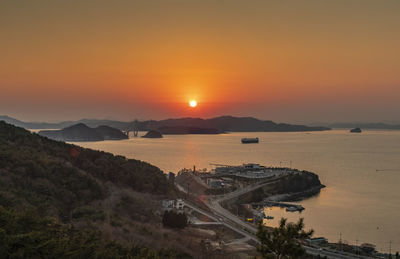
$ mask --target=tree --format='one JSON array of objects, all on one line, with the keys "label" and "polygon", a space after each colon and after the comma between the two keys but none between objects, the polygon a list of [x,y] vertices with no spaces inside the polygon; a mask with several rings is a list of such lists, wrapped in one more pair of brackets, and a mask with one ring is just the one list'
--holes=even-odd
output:
[{"label": "tree", "polygon": [[279,259],[284,258],[297,258],[305,254],[305,250],[300,243],[300,241],[311,237],[314,231],[312,230],[304,231],[304,221],[301,217],[297,223],[287,223],[287,219],[283,218],[282,217],[279,227],[271,230],[266,227],[260,223],[258,226],[257,236],[260,242],[261,243],[257,249],[262,255],[265,259],[275,258]]},{"label": "tree", "polygon": [[188,225],[188,221],[187,216],[185,213],[181,213],[173,211],[168,211],[168,210],[164,212],[164,213],[162,222],[164,227],[179,228],[184,228]]}]

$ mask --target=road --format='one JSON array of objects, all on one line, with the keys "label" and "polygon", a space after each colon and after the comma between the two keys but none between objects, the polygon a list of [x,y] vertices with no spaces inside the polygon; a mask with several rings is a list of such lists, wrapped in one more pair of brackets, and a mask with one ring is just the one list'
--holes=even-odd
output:
[{"label": "road", "polygon": [[228,219],[238,225],[242,228],[251,233],[257,233],[257,228],[243,221],[235,215],[221,206],[221,202],[238,197],[239,196],[262,187],[276,183],[278,179],[273,179],[273,180],[266,182],[245,187],[245,188],[234,191],[216,199],[211,199],[209,202],[206,198],[206,204],[213,212],[221,217]]},{"label": "road", "polygon": [[[232,199],[237,197],[248,192],[258,189],[258,188],[276,183],[278,179],[274,179],[273,181],[266,182],[247,187],[228,194],[222,197],[212,200],[207,204],[212,211],[216,214],[223,218],[228,219],[234,222],[242,228],[248,232],[255,237],[255,233],[257,232],[257,228],[243,221],[229,211],[223,208],[220,203],[229,199]],[[314,248],[315,247],[304,246],[308,254],[325,256],[329,258],[353,259],[356,258],[363,258],[367,259],[372,257],[359,256],[347,253],[339,253],[339,251]]]},{"label": "road", "polygon": [[224,220],[220,220],[220,218],[214,214],[212,214],[199,208],[191,203],[185,202],[185,206],[186,206],[208,217],[216,222],[218,222],[228,228],[242,235],[243,235],[243,237],[247,239],[246,242],[250,240],[252,240],[256,242],[258,242],[258,240],[254,235],[243,230],[231,224],[231,223]]},{"label": "road", "polygon": [[[257,232],[257,228],[243,221],[238,217],[222,207],[220,203],[227,200],[232,199],[251,191],[258,189],[258,188],[276,183],[277,179],[275,178],[270,181],[252,185],[246,187],[227,194],[225,195],[219,196],[213,199],[212,198],[206,199],[206,205],[209,207],[213,214],[210,213],[198,208],[195,205],[187,203],[187,206],[203,214],[216,221],[220,221],[224,225],[229,228],[243,235],[244,237],[240,239],[232,241],[232,243],[246,242],[251,240],[259,244],[259,242],[255,234]],[[332,250],[320,249],[308,246],[304,246],[308,254],[325,256],[328,258],[351,259],[360,258],[367,259],[373,257],[359,256],[352,254],[342,252],[342,253],[336,250]]]}]

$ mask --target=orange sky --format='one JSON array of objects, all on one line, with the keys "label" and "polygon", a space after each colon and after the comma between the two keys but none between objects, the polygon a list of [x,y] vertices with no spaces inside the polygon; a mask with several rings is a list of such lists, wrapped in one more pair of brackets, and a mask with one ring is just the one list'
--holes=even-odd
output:
[{"label": "orange sky", "polygon": [[[193,1],[180,0],[118,1],[11,1],[0,1],[0,113],[28,120],[56,120],[89,118],[141,119],[192,116],[208,117],[229,114],[292,122],[335,121],[400,121],[398,117],[400,90],[400,1],[350,0],[322,1]],[[200,105],[195,109],[188,108],[187,101],[197,99]]]}]

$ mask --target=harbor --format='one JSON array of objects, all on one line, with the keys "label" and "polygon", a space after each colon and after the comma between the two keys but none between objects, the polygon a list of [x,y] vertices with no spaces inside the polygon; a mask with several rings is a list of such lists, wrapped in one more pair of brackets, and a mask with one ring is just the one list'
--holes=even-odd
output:
[{"label": "harbor", "polygon": [[[223,226],[236,233],[235,239],[225,240],[222,242],[215,242],[212,249],[216,250],[221,249],[221,245],[226,246],[236,245],[240,249],[249,249],[248,245],[253,246],[257,246],[258,240],[256,236],[258,223],[263,222],[267,227],[271,227],[268,222],[276,218],[268,212],[273,208],[283,209],[289,213],[302,212],[305,208],[301,205],[288,202],[272,201],[267,198],[259,202],[243,203],[248,197],[253,197],[261,189],[265,188],[270,191],[283,182],[288,175],[278,178],[269,178],[254,182],[245,181],[245,185],[237,186],[217,195],[210,194],[210,190],[214,189],[219,190],[227,187],[223,184],[208,184],[211,175],[216,174],[216,171],[220,171],[218,167],[212,173],[206,170],[197,171],[194,166],[192,170],[188,169],[181,170],[174,181],[176,185],[182,192],[186,193],[186,199],[183,206],[181,206],[181,200],[167,203],[179,210],[183,210],[190,215],[190,221],[193,226],[203,227],[207,226],[211,229],[218,229],[218,226]],[[326,256],[326,258],[344,258],[348,259],[357,258],[377,258],[380,254],[376,252],[375,246],[367,244],[363,244],[359,246],[344,246],[347,251],[339,250],[337,244],[328,242],[327,238],[323,237],[309,238],[303,244],[308,254]],[[250,171],[255,168],[263,168],[263,166],[251,164],[245,164],[241,166],[230,166],[233,178],[237,177],[237,171],[243,172],[244,168],[249,168]],[[273,195],[271,199],[287,198],[286,194],[280,195]],[[303,172],[297,175],[313,174]],[[240,180],[236,179],[231,185]],[[223,172],[226,178],[227,172]]]},{"label": "harbor", "polygon": [[[294,222],[300,217],[304,217],[306,225],[313,228],[317,235],[324,236],[331,242],[339,242],[340,235],[351,244],[355,245],[355,241],[375,244],[378,251],[388,252],[389,240],[393,240],[392,247],[395,251],[400,250],[398,235],[400,211],[398,200],[400,199],[398,190],[399,174],[394,170],[398,168],[397,155],[400,148],[398,140],[400,133],[396,131],[375,131],[369,130],[355,136],[348,133],[348,130],[333,130],[329,132],[307,133],[272,133],[268,132],[246,133],[245,137],[260,137],[261,143],[254,145],[244,145],[239,142],[244,134],[235,132],[224,135],[189,135],[183,136],[169,135],[160,141],[141,138],[109,142],[87,142],[79,144],[86,147],[122,155],[156,164],[165,172],[178,172],[184,167],[191,169],[196,163],[196,171],[200,173],[206,167],[208,173],[216,168],[209,163],[229,165],[242,165],[250,162],[278,169],[274,172],[287,168],[298,168],[317,172],[323,184],[328,185],[320,193],[309,199],[303,199],[300,203],[305,209],[300,213],[286,212],[284,208],[272,207],[275,219],[266,221],[272,226],[277,226],[279,217],[285,217]],[[223,182],[230,177],[211,175],[217,182],[210,192],[217,196],[229,191],[229,182]],[[365,214],[372,215],[355,224],[353,219]],[[236,177],[246,182],[262,180],[242,177]],[[383,148],[392,149],[393,153],[382,152]],[[366,147],[376,147],[377,142],[381,148],[367,149]],[[389,215],[382,218],[382,210]],[[376,169],[393,169],[382,171],[376,172]],[[379,201],[383,199],[387,200],[386,204]],[[370,194],[370,190],[375,190],[374,195]],[[182,157],[178,162],[175,157]],[[226,184],[224,189],[222,183]]]},{"label": "harbor", "polygon": [[271,207],[273,207],[286,208],[284,209],[288,212],[300,212],[304,210],[305,209],[302,205],[294,204],[283,202],[276,202],[270,201],[266,201],[264,202],[256,203],[252,203],[253,207],[258,208]]},{"label": "harbor", "polygon": [[[184,169],[179,172],[176,178],[176,182],[182,186],[187,186],[187,191],[197,196],[208,195],[209,199],[220,197],[228,197],[222,205],[231,212],[250,222],[257,222],[264,219],[271,220],[275,218],[270,215],[266,215],[263,208],[272,207],[284,208],[286,212],[301,212],[305,209],[302,205],[291,203],[290,200],[295,198],[297,200],[301,197],[313,196],[318,193],[320,189],[324,187],[319,180],[317,175],[313,173],[289,168],[269,167],[253,163],[246,163],[238,166],[231,165],[211,164],[216,167],[211,170],[196,170],[196,166],[191,169]],[[295,182],[298,187],[293,187]]]}]

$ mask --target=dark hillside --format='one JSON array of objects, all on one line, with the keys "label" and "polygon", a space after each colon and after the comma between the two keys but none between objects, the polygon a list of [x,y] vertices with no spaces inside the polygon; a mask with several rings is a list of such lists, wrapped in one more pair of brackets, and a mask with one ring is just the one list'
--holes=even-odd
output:
[{"label": "dark hillside", "polygon": [[74,209],[96,200],[104,200],[110,192],[105,183],[109,183],[121,188],[127,188],[134,191],[156,195],[166,195],[173,190],[161,170],[147,163],[103,152],[95,151],[64,143],[51,140],[29,132],[23,129],[0,122],[0,181],[1,195],[10,197],[9,202],[18,207],[36,208],[40,212],[45,214],[49,213],[65,222],[71,220],[71,214]]},{"label": "dark hillside", "polygon": [[169,186],[167,181],[164,175],[160,169],[147,163],[132,159],[127,159],[121,156],[115,156],[109,153],[91,150],[62,142],[54,141],[29,132],[21,128],[15,127],[0,121],[0,169],[12,174],[15,177],[19,177],[29,179],[44,178],[48,180],[53,184],[61,184],[64,190],[76,185],[68,182],[72,176],[79,182],[96,185],[96,181],[101,182],[109,181],[115,184],[122,185],[131,188],[136,191],[157,194],[167,194]]},{"label": "dark hillside", "polygon": [[102,125],[95,128],[95,130],[101,134],[105,141],[106,140],[115,140],[124,139],[128,139],[128,136],[123,133],[119,130],[118,129],[107,126]]},{"label": "dark hillside", "polygon": [[[60,257],[91,258],[184,258],[187,257],[170,249],[158,250],[164,247],[172,247],[181,251],[186,249],[165,241],[161,243],[157,241],[162,234],[162,230],[155,232],[148,230],[161,221],[161,216],[157,216],[160,208],[160,199],[168,196],[173,198],[176,191],[168,182],[161,169],[144,162],[102,152],[87,149],[46,138],[0,121],[0,257],[27,258]],[[136,240],[134,246],[126,240]],[[143,247],[150,244],[155,250]],[[106,240],[119,240],[123,243],[112,242]]]},{"label": "dark hillside", "polygon": [[216,134],[224,132],[281,132],[314,131],[318,131],[329,130],[329,128],[323,127],[310,127],[303,125],[296,125],[280,123],[276,123],[268,120],[261,120],[251,117],[220,116],[211,119],[189,118],[171,119],[156,121],[147,121],[139,122],[139,128],[144,129],[150,128],[159,129],[164,127],[168,128],[181,127],[204,129],[207,130],[211,130],[212,134]]},{"label": "dark hillside", "polygon": [[137,129],[142,131],[155,130],[162,128],[168,129],[168,134],[216,134],[226,132],[292,132],[315,131],[331,130],[327,127],[315,126],[298,125],[283,123],[278,123],[268,120],[262,120],[251,117],[245,117],[223,116],[208,119],[196,118],[183,118],[159,120],[135,121],[126,122],[107,120],[93,120],[87,119],[76,121],[68,121],[50,124],[51,123],[38,123],[24,122],[5,116],[0,116],[0,120],[3,120],[9,123],[29,129],[58,129],[73,125],[77,123],[83,123],[91,127],[96,127],[101,125],[105,125],[125,131]]},{"label": "dark hillside", "polygon": [[50,138],[55,140],[76,142],[85,141],[92,141],[115,140],[128,139],[128,136],[118,129],[107,126],[102,125],[95,128],[91,128],[86,125],[82,123],[79,123],[74,125],[64,128],[60,130],[45,130],[39,131],[39,135]]}]

